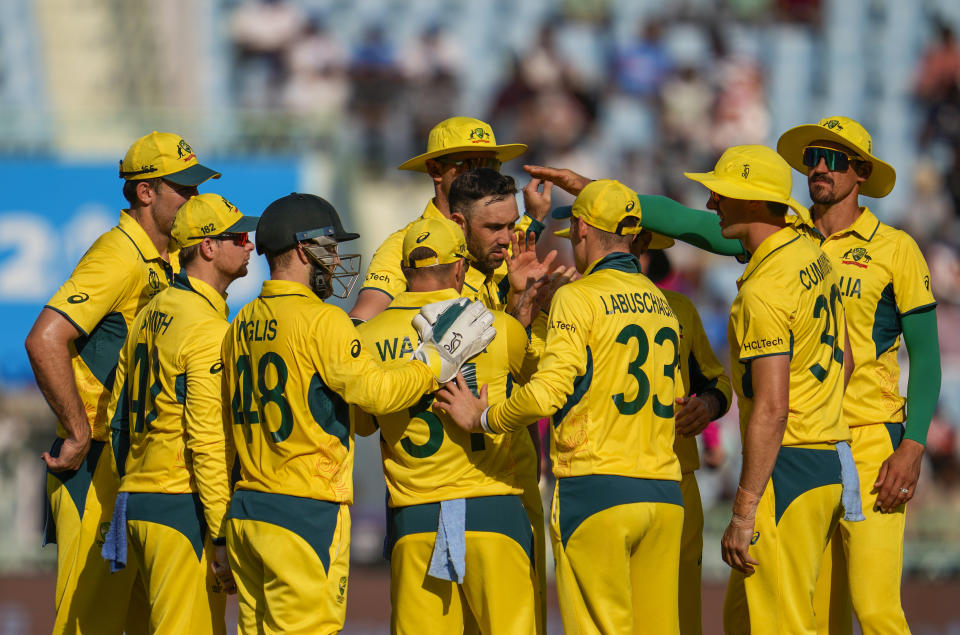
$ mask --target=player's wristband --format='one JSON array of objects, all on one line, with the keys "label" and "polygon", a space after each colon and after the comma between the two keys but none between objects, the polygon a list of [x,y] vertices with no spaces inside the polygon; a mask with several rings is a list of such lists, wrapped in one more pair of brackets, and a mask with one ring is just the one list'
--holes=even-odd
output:
[{"label": "player's wristband", "polygon": [[487,433],[495,433],[490,427],[487,420],[487,414],[490,408],[489,406],[483,410],[481,414],[480,421],[482,429]]}]

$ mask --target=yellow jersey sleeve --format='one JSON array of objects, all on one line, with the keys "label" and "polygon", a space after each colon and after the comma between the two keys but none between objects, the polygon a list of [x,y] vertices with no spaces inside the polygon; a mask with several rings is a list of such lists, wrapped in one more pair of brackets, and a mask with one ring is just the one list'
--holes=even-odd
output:
[{"label": "yellow jersey sleeve", "polygon": [[735,326],[739,347],[737,351],[731,350],[731,356],[742,362],[758,357],[771,355],[790,354],[791,349],[790,322],[790,309],[777,303],[775,298],[761,289],[743,289],[738,299],[740,310]]},{"label": "yellow jersey sleeve", "polygon": [[915,241],[906,232],[899,232],[899,246],[894,252],[894,261],[892,269],[893,277],[893,289],[896,300],[897,309],[901,316],[936,306],[936,302],[931,290],[930,275],[927,264]]},{"label": "yellow jersey sleeve", "polygon": [[557,291],[552,304],[545,348],[538,371],[526,385],[514,391],[509,400],[492,405],[488,413],[488,424],[494,432],[513,432],[539,420],[552,415],[559,409],[574,390],[574,379],[587,375],[588,353],[586,336],[593,319],[591,307],[580,302],[574,293],[570,293],[571,288],[568,284]]},{"label": "yellow jersey sleeve", "polygon": [[424,393],[434,391],[437,386],[434,376],[427,365],[417,361],[408,362],[398,368],[387,370],[380,366],[366,347],[362,345],[360,335],[347,314],[338,308],[331,306],[321,325],[319,318],[315,320],[312,330],[313,336],[310,351],[315,365],[319,370],[326,385],[341,396],[348,404],[355,404],[370,414],[377,415],[396,411],[414,405]]},{"label": "yellow jersey sleeve", "polygon": [[372,258],[362,285],[362,289],[374,289],[382,292],[393,298],[405,290],[407,283],[401,269],[403,237],[406,231],[406,227],[393,233],[385,240],[375,252]]},{"label": "yellow jersey sleeve", "polygon": [[231,493],[230,480],[235,451],[229,429],[225,429],[222,408],[222,389],[221,382],[223,366],[220,351],[223,338],[228,326],[227,322],[218,323],[210,321],[196,327],[186,341],[201,345],[181,351],[182,365],[185,372],[184,426],[186,434],[186,447],[190,454],[197,491],[203,505],[206,522],[212,539],[225,538],[223,520],[228,509]]},{"label": "yellow jersey sleeve", "polygon": [[64,315],[80,330],[82,335],[88,335],[107,314],[118,310],[122,298],[129,294],[128,285],[132,278],[128,273],[131,263],[116,250],[106,248],[106,238],[102,238],[84,255],[71,275],[48,302],[47,306]]}]

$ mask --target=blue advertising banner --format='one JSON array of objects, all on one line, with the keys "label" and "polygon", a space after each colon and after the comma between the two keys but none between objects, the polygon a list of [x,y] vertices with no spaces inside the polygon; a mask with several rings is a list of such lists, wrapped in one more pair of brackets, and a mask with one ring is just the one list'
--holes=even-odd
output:
[{"label": "blue advertising banner", "polygon": [[[25,337],[43,306],[69,275],[85,251],[99,235],[116,224],[121,210],[126,206],[115,162],[75,163],[51,159],[0,160],[0,321],[4,337],[0,338],[0,387],[22,386],[34,380],[24,348]],[[257,215],[273,200],[298,189],[300,182],[300,164],[293,159],[231,160],[204,158],[204,164],[222,172],[222,178],[201,185],[200,192],[219,192],[246,214]],[[248,276],[231,284],[228,301],[234,312],[256,295],[268,271],[262,258],[252,257]]]}]

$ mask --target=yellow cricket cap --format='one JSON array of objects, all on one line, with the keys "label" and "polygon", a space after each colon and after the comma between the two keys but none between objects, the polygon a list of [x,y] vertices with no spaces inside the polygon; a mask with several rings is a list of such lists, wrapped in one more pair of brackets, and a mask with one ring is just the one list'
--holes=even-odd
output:
[{"label": "yellow cricket cap", "polygon": [[126,180],[139,180],[160,177],[177,184],[187,186],[197,186],[211,178],[220,178],[221,174],[200,164],[190,145],[179,135],[154,131],[134,142],[120,162],[119,177]]},{"label": "yellow cricket cap", "polygon": [[[568,218],[573,215],[594,227],[608,232],[622,235],[637,234],[642,232],[640,204],[636,193],[616,180],[604,179],[593,181],[583,188],[571,206],[557,207],[552,213],[553,218]],[[569,238],[569,227],[554,233],[559,237]],[[630,218],[636,218],[637,224],[630,226],[624,226],[624,221]]]},{"label": "yellow cricket cap", "polygon": [[458,152],[473,151],[479,152],[494,151],[498,160],[502,163],[513,159],[524,153],[528,147],[524,144],[510,144],[498,145],[491,127],[488,123],[469,117],[452,117],[438,123],[429,133],[426,152],[410,159],[399,166],[398,169],[426,172],[426,160]]},{"label": "yellow cricket cap", "polygon": [[205,238],[227,233],[242,233],[256,230],[259,217],[243,215],[234,205],[218,194],[204,193],[190,198],[178,210],[172,227],[171,236],[180,249],[199,243]]},{"label": "yellow cricket cap", "polygon": [[760,145],[743,145],[728,148],[719,158],[713,171],[705,173],[694,173],[684,172],[685,176],[704,185],[710,190],[726,197],[735,199],[769,201],[786,204],[806,223],[811,224],[809,210],[791,197],[792,185],[792,173],[786,161],[771,148]]},{"label": "yellow cricket cap", "polygon": [[886,196],[894,187],[896,180],[896,173],[893,167],[872,155],[872,138],[863,126],[854,119],[838,116],[821,119],[816,125],[810,124],[795,127],[782,134],[777,143],[777,150],[790,166],[806,175],[810,169],[803,162],[804,149],[818,141],[827,140],[841,144],[852,150],[858,159],[872,163],[871,175],[860,185],[860,193],[869,197],[880,198]]},{"label": "yellow cricket cap", "polygon": [[[452,263],[467,257],[467,248],[463,232],[459,225],[451,220],[444,218],[426,218],[414,222],[407,231],[404,237],[402,252],[402,266],[412,268],[421,268]],[[421,257],[415,260],[411,259],[411,254],[419,248],[425,248],[431,251],[432,255]]]}]

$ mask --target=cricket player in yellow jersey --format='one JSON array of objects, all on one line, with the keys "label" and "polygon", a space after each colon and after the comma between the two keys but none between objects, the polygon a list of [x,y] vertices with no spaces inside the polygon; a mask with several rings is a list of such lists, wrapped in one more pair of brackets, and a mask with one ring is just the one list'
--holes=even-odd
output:
[{"label": "cricket player in yellow jersey", "polygon": [[678,632],[678,562],[683,519],[679,462],[674,451],[674,400],[686,394],[678,369],[678,322],[661,292],[642,274],[629,246],[640,229],[641,211],[635,193],[614,180],[600,180],[585,187],[573,204],[569,233],[577,269],[584,277],[558,288],[551,304],[545,349],[537,373],[507,399],[489,407],[485,388],[476,399],[461,376],[437,393],[437,404],[469,432],[501,433],[515,431],[542,417],[553,415],[551,456],[557,481],[550,518],[562,620],[566,633]]},{"label": "cricket player in yellow jersey", "polygon": [[[245,216],[218,194],[203,194],[190,198],[178,211],[171,233],[178,250],[181,272],[175,275],[172,285],[153,298],[137,316],[121,352],[110,407],[113,445],[122,477],[111,527],[103,552],[118,567],[128,566],[143,582],[150,602],[150,633],[225,633],[225,588],[234,589],[226,558],[224,518],[230,498],[230,472],[234,456],[232,441],[226,440],[221,405],[221,342],[229,325],[225,290],[234,279],[245,275],[252,245],[247,234],[256,228],[257,218]],[[220,573],[223,583],[214,576],[214,568]]]},{"label": "cricket player in yellow jersey", "polygon": [[[527,150],[524,144],[497,144],[492,128],[488,123],[469,117],[452,117],[437,124],[429,133],[426,152],[401,164],[398,169],[420,172],[429,175],[433,182],[435,194],[417,220],[425,218],[450,218],[449,194],[453,181],[467,170],[484,167],[499,171],[501,164],[517,157]],[[367,272],[355,305],[349,314],[357,321],[367,320],[386,308],[394,296],[405,290],[406,284],[400,265],[403,239],[410,224],[390,235],[376,251]],[[517,229],[539,235],[543,228],[542,222],[550,208],[550,190],[552,185],[533,178],[523,191],[526,213],[517,224]],[[501,302],[512,308],[518,291],[511,291],[506,267],[502,259],[495,263],[492,283]],[[537,192],[543,182],[543,192]]]},{"label": "cricket player in yellow jersey", "polygon": [[190,146],[177,134],[154,132],[135,141],[119,164],[119,177],[124,179],[123,194],[131,206],[121,213],[118,225],[98,238],[81,259],[73,273],[42,310],[25,343],[37,383],[58,419],[57,440],[43,458],[47,465],[46,487],[48,500],[45,543],[57,542],[56,633],[99,633],[142,632],[146,627],[146,598],[137,594],[128,614],[128,605],[104,600],[128,594],[133,572],[113,574],[99,553],[110,522],[119,481],[113,456],[108,447],[109,429],[106,413],[119,353],[134,316],[155,295],[168,286],[179,268],[175,254],[167,250],[176,210],[197,191],[198,184],[221,175],[200,164]]},{"label": "cricket player in yellow jersey", "polygon": [[[545,277],[556,254],[553,250],[541,262],[536,253],[534,236],[530,233],[518,240],[516,230],[519,214],[515,198],[516,188],[513,178],[488,168],[477,168],[465,172],[453,181],[448,196],[451,218],[462,227],[468,249],[466,270],[461,295],[484,304],[491,311],[511,311],[497,281],[497,272],[506,264],[511,288],[519,295]],[[529,435],[512,435],[513,454],[518,481],[523,490],[522,499],[535,535],[535,561],[539,582],[538,588],[540,612],[537,632],[542,634],[546,621],[546,535],[542,500],[539,487],[540,449],[539,437],[534,428]],[[523,300],[513,303],[512,310],[523,326],[529,326],[538,312],[532,294],[527,293]],[[542,318],[529,329],[536,354],[542,353],[545,315],[541,313]]]},{"label": "cricket player in yellow jersey", "polygon": [[[533,561],[533,533],[522,503],[510,436],[466,432],[450,422],[445,414],[431,411],[432,396],[428,396],[407,410],[376,417],[362,416],[356,432],[367,435],[379,427],[384,472],[388,490],[388,552],[391,562],[391,630],[395,633],[458,633],[475,620],[481,632],[526,635],[537,631],[538,583]],[[387,368],[403,366],[417,343],[417,333],[410,321],[426,304],[458,298],[466,269],[467,245],[459,225],[447,219],[425,219],[412,224],[403,242],[403,271],[409,290],[398,295],[384,312],[358,327],[365,348],[374,351]],[[507,397],[515,384],[524,383],[536,368],[537,357],[531,350],[525,330],[515,319],[499,311],[493,311],[497,337],[462,369],[471,388],[485,383],[498,400]],[[530,442],[526,429],[516,432]]]},{"label": "cricket player in yellow jersey", "polygon": [[227,531],[228,554],[238,589],[240,603],[239,632],[332,633],[343,629],[348,579],[350,519],[348,505],[352,502],[353,432],[347,406],[352,403],[377,416],[411,407],[440,380],[452,378],[463,361],[482,349],[493,337],[490,314],[480,304],[463,302],[435,315],[430,335],[414,352],[415,359],[399,368],[384,370],[361,342],[359,334],[344,311],[322,301],[334,293],[345,298],[357,276],[356,256],[338,254],[338,244],[358,237],[344,230],[335,208],[318,196],[294,193],[271,203],[260,217],[256,237],[257,252],[266,254],[271,273],[259,296],[240,310],[223,341],[224,408],[232,414],[232,433],[242,471],[230,507]]},{"label": "cricket player in yellow jersey", "polygon": [[[865,206],[859,206],[859,195],[881,198],[892,190],[896,177],[893,167],[874,156],[871,135],[855,120],[845,117],[827,117],[815,125],[803,125],[784,132],[778,143],[778,151],[790,165],[807,176],[812,205],[811,214],[816,237],[838,273],[855,365],[843,404],[844,421],[851,427],[853,453],[862,485],[862,502],[867,521],[858,524],[842,521],[824,560],[828,564],[820,578],[815,604],[820,632],[851,633],[850,600],[864,634],[910,632],[899,600],[902,569],[905,505],[915,494],[927,432],[939,395],[941,376],[935,300],[931,291],[929,270],[913,238],[883,223]],[[911,364],[906,399],[900,394],[897,355],[902,334]]]},{"label": "cricket player in yellow jersey", "polygon": [[743,464],[731,520],[721,542],[722,557],[732,568],[724,609],[724,628],[726,633],[815,633],[816,627],[811,597],[826,544],[841,515],[841,456],[848,476],[854,472],[848,444],[851,433],[840,417],[843,397],[845,345],[844,310],[836,275],[828,257],[794,226],[796,217],[786,215],[790,207],[802,215],[803,207],[790,197],[791,179],[789,167],[776,152],[763,146],[735,146],[725,151],[711,173],[685,173],[711,190],[708,208],[717,212],[723,237],[740,241],[751,257],[738,283],[739,292],[731,308],[728,330],[734,388],[737,392],[743,450]]},{"label": "cricket player in yellow jersey", "polygon": [[[702,604],[701,584],[704,518],[700,493],[695,474],[700,465],[696,436],[705,430],[709,423],[723,416],[729,408],[732,392],[730,381],[710,345],[698,313],[692,302],[683,294],[667,289],[661,289],[679,322],[679,354],[680,372],[689,394],[677,401],[675,451],[680,462],[682,476],[680,481],[684,508],[684,521],[681,539],[678,601],[679,603],[680,635],[699,635],[702,631]],[[631,250],[645,268],[645,256],[648,250],[667,249],[675,243],[671,238],[645,230],[636,237]]]}]

